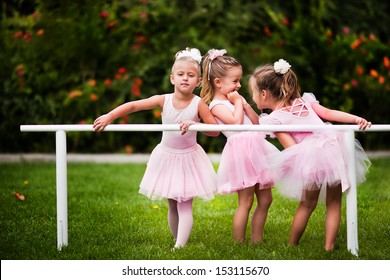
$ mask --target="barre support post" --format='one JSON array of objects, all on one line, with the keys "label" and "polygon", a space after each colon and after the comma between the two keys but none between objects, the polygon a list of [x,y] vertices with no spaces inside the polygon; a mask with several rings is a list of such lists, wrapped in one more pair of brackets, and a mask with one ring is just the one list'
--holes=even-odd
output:
[{"label": "barre support post", "polygon": [[56,132],[56,181],[57,203],[57,246],[58,250],[61,250],[63,246],[68,246],[68,225],[67,202],[67,161],[66,132],[62,130]]},{"label": "barre support post", "polygon": [[348,160],[348,172],[350,187],[347,191],[346,196],[346,208],[347,230],[347,248],[353,255],[358,256],[358,248],[359,250],[358,241],[357,206],[357,193],[356,170],[355,145],[354,131],[350,130],[345,132],[345,140],[347,148]]}]

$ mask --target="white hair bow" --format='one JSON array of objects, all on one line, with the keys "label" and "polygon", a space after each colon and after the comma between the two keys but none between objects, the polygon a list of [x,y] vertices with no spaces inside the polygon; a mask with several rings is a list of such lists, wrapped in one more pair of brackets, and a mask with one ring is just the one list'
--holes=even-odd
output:
[{"label": "white hair bow", "polygon": [[279,61],[275,62],[274,65],[274,71],[279,74],[284,74],[289,70],[291,66],[288,62],[283,59],[279,59]]},{"label": "white hair bow", "polygon": [[190,57],[196,61],[200,64],[201,62],[202,57],[200,51],[198,49],[194,48],[188,48],[185,50],[183,50],[178,53],[176,57],[176,59],[178,59],[182,57]]}]

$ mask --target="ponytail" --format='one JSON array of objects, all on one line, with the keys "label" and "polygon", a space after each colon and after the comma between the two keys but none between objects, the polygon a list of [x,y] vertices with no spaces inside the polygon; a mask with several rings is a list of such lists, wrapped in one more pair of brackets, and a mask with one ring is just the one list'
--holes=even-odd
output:
[{"label": "ponytail", "polygon": [[209,104],[214,94],[214,86],[211,79],[210,74],[212,60],[211,60],[209,55],[207,54],[204,58],[202,65],[202,74],[203,72],[202,79],[202,87],[200,92],[200,96],[204,101],[207,104]]},{"label": "ponytail", "polygon": [[282,100],[284,104],[288,104],[291,101],[301,97],[300,93],[300,89],[297,78],[294,72],[290,69],[283,75],[280,91],[283,93],[283,98],[280,100]]},{"label": "ponytail", "polygon": [[289,67],[284,71],[280,71],[280,69],[276,69],[274,65],[268,64],[257,68],[252,75],[250,79],[257,88],[259,92],[263,90],[268,90],[275,99],[282,102],[285,105],[289,105],[290,102],[297,98],[301,98],[300,92],[300,88],[298,82],[297,77],[293,71]]}]

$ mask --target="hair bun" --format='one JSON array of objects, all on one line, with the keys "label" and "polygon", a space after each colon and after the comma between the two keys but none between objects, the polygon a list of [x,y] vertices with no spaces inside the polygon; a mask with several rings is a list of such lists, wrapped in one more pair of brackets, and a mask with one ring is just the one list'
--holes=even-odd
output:
[{"label": "hair bun", "polygon": [[274,71],[278,74],[285,74],[291,67],[291,66],[288,62],[283,59],[279,59],[278,61],[274,63]]}]

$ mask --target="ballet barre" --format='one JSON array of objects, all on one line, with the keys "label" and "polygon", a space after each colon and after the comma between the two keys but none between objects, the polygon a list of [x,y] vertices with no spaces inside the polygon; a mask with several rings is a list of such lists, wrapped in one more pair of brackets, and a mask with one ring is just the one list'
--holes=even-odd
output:
[{"label": "ballet barre", "polygon": [[[346,194],[347,245],[348,250],[354,255],[358,256],[358,234],[357,211],[356,169],[351,167],[355,161],[355,132],[362,132],[357,125],[222,125],[200,124],[194,124],[189,127],[188,131],[250,131],[273,132],[307,132],[323,130],[335,130],[344,132],[347,146],[348,162],[353,163],[348,165],[348,173],[351,185]],[[48,124],[44,125],[20,125],[20,132],[56,132],[56,172],[57,226],[57,248],[59,250],[68,245],[68,222],[67,189],[67,161],[66,132],[94,132],[93,125],[83,124]],[[177,124],[111,124],[106,127],[102,133],[107,132],[162,131],[180,131],[180,126]],[[390,131],[390,125],[386,124],[380,125],[372,125],[363,132],[381,132]]]}]

